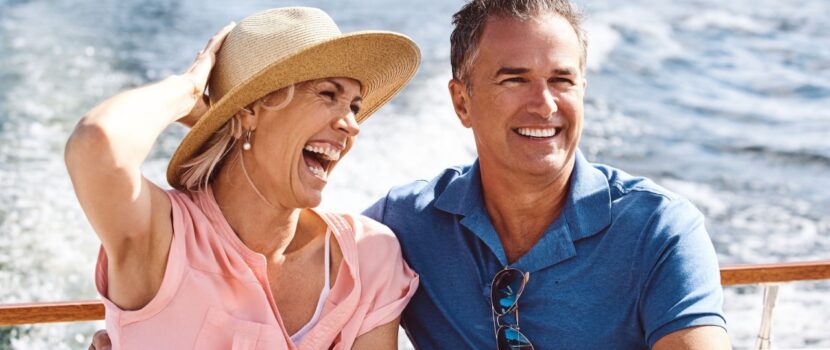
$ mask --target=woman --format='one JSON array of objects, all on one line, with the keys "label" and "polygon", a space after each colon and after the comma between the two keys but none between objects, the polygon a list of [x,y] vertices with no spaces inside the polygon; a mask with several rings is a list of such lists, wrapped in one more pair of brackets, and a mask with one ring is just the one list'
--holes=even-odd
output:
[{"label": "woman", "polygon": [[[343,35],[328,16],[316,8],[287,8],[264,11],[224,28],[213,37],[186,73],[114,96],[92,109],[79,123],[66,146],[66,162],[78,199],[102,243],[95,281],[106,307],[107,330],[115,349],[301,349],[344,348],[363,349],[396,348],[399,315],[417,287],[417,277],[403,261],[397,241],[387,228],[364,217],[321,213],[309,208],[317,206],[330,172],[351,147],[359,130],[358,124],[400,90],[416,71],[420,54],[414,43],[402,35],[384,32],[357,32]],[[169,162],[168,181],[176,190],[166,192],[140,175],[140,167],[163,128],[176,121],[193,126]],[[209,106],[202,94],[209,83]]]}]

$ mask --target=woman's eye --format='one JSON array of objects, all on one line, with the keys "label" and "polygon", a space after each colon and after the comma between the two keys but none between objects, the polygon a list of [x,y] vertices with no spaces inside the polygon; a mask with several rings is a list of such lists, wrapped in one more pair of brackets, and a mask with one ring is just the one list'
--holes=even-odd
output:
[{"label": "woman's eye", "polygon": [[330,100],[334,100],[336,95],[335,94],[333,91],[324,91],[320,92],[320,95],[324,96],[330,99]]},{"label": "woman's eye", "polygon": [[360,110],[360,106],[356,105],[351,105],[350,107],[353,114],[358,114]]}]

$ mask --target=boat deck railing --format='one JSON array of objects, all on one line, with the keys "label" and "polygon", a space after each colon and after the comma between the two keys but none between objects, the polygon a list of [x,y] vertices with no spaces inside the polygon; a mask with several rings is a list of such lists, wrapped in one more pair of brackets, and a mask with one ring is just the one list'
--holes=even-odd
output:
[{"label": "boat deck railing", "polygon": [[[780,284],[802,281],[821,280],[830,279],[830,260],[825,261],[728,266],[720,268],[721,282],[722,286],[747,285],[763,285],[765,288],[763,301],[764,305],[760,329],[754,349],[770,349],[771,330],[773,310],[777,301]],[[20,304],[0,304],[0,326],[62,322],[76,322],[102,320],[105,314],[104,306],[100,301],[94,300],[76,301]]]}]

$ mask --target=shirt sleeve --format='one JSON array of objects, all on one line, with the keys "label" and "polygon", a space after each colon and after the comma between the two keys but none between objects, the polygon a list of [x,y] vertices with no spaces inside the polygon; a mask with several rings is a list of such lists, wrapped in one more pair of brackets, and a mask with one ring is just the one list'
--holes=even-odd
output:
[{"label": "shirt sleeve", "polygon": [[145,305],[139,309],[133,310],[126,310],[121,308],[109,298],[109,263],[107,254],[103,247],[100,248],[95,273],[96,288],[106,311],[107,331],[112,330],[111,338],[119,337],[120,329],[128,324],[151,318],[170,303],[179,287],[186,269],[187,241],[186,236],[193,235],[193,227],[190,223],[192,219],[191,214],[187,208],[186,202],[190,201],[185,194],[172,190],[166,192],[171,202],[171,213],[173,229],[173,235],[168,253],[163,279],[153,298]]},{"label": "shirt sleeve", "polygon": [[384,222],[384,218],[387,196],[384,196],[376,201],[375,203],[363,211],[363,215],[376,221],[382,223]]},{"label": "shirt sleeve", "polygon": [[369,218],[361,217],[362,232],[357,242],[360,262],[360,278],[362,286],[361,304],[365,306],[367,311],[358,332],[358,336],[366,333],[377,327],[388,323],[399,317],[417,289],[419,281],[418,275],[409,267],[403,259],[399,244],[396,238],[389,228]]},{"label": "shirt sleeve", "polygon": [[646,235],[647,241],[644,246],[644,265],[641,271],[645,271],[640,298],[639,309],[645,332],[647,342],[651,348],[661,338],[673,332],[689,327],[709,325],[727,328],[722,309],[723,295],[716,253],[706,230],[703,216],[691,203],[684,199],[678,199],[671,202],[652,219],[651,231],[652,235]]}]

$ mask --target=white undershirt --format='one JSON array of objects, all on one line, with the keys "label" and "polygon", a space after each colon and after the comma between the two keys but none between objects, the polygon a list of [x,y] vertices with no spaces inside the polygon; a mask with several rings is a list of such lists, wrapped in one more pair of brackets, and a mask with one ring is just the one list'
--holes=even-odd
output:
[{"label": "white undershirt", "polygon": [[291,340],[294,344],[298,344],[310,331],[319,321],[325,301],[330,291],[330,239],[331,231],[330,229],[326,232],[324,248],[324,264],[325,268],[324,279],[324,286],[321,291],[315,311],[312,317],[307,324],[306,324],[298,331],[294,334],[290,336]]}]

